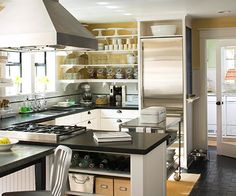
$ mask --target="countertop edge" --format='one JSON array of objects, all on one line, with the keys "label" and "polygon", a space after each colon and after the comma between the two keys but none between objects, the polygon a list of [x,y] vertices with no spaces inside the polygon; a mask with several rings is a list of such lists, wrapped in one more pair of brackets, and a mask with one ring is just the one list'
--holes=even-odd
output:
[{"label": "countertop edge", "polygon": [[169,135],[167,133],[166,136],[165,136],[146,149],[130,149],[120,148],[109,146],[101,146],[100,145],[99,150],[97,146],[87,146],[76,144],[77,145],[73,144],[53,143],[42,142],[28,141],[21,141],[20,144],[34,145],[45,146],[57,147],[59,145],[64,145],[74,150],[90,151],[99,152],[109,152],[113,153],[132,154],[145,155],[147,154],[155,148],[157,147],[168,139]]}]

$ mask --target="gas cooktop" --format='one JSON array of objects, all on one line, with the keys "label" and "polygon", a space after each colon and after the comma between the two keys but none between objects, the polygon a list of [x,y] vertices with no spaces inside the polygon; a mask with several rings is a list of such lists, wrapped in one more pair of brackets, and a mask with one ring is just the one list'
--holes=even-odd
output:
[{"label": "gas cooktop", "polygon": [[85,132],[86,131],[86,127],[78,126],[69,126],[53,125],[35,124],[29,123],[25,123],[27,124],[21,124],[10,127],[3,129],[0,130],[0,137],[6,137],[18,139],[24,141],[47,142],[57,142],[74,136]]}]

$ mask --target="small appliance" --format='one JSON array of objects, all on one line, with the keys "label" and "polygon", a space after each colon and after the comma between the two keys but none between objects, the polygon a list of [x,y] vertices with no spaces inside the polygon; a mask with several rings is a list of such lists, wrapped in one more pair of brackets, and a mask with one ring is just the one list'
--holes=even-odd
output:
[{"label": "small appliance", "polygon": [[110,105],[115,106],[120,106],[124,104],[126,100],[126,86],[122,85],[124,86],[117,86],[111,85],[110,88]]}]

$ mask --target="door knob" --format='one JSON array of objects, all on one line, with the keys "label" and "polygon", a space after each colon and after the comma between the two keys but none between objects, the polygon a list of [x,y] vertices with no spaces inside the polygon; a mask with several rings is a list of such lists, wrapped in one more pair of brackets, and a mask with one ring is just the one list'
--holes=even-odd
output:
[{"label": "door knob", "polygon": [[219,101],[218,101],[217,100],[216,105],[222,105],[224,103]]}]

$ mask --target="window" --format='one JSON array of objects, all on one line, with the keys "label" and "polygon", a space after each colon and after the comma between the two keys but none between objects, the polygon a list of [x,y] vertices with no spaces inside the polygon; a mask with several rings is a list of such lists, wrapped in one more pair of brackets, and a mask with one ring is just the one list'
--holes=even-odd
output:
[{"label": "window", "polygon": [[46,57],[46,52],[38,52],[34,54],[34,58],[35,74],[35,92],[43,92],[47,90],[46,87],[47,83],[46,78],[47,74]]},{"label": "window", "polygon": [[5,77],[12,79],[14,83],[14,87],[7,87],[5,93],[7,95],[15,95],[20,93],[27,94],[37,92],[41,93],[46,92],[50,92],[55,91],[56,75],[56,65],[55,52],[26,52],[22,53],[18,52],[8,52],[8,61],[4,68]]},{"label": "window", "polygon": [[14,84],[14,86],[12,87],[7,87],[6,90],[6,94],[8,95],[12,95],[17,94],[21,92],[22,92],[22,83],[21,79],[22,75],[22,70],[21,57],[21,53],[17,52],[8,52],[7,57],[8,55],[8,60],[5,67],[5,77],[13,80]]},{"label": "window", "polygon": [[34,54],[34,58],[35,74],[35,92],[46,92],[55,91],[55,52],[38,52]]}]

